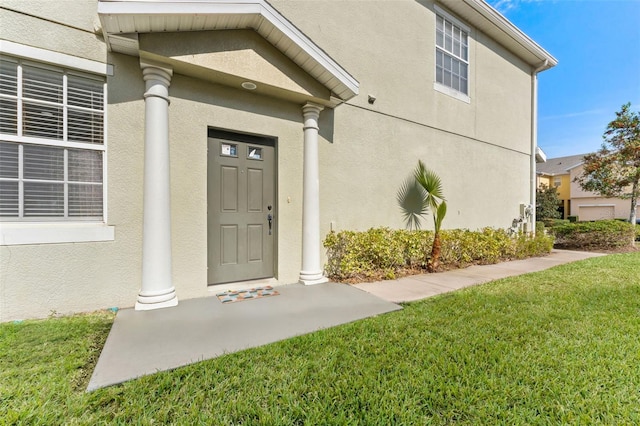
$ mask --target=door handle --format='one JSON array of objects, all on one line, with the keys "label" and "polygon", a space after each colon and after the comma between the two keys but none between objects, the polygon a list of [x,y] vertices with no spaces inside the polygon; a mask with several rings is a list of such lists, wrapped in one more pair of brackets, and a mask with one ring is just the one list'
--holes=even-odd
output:
[{"label": "door handle", "polygon": [[271,235],[272,235],[272,223],[273,217],[271,213],[269,213],[267,217],[268,221],[268,229],[269,227],[268,234]]}]

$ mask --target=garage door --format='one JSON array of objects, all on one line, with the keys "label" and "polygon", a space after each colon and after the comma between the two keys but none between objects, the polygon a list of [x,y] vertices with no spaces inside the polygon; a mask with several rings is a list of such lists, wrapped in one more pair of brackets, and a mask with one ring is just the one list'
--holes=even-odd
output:
[{"label": "garage door", "polygon": [[579,221],[590,221],[606,219],[614,219],[615,207],[613,206],[579,206]]}]

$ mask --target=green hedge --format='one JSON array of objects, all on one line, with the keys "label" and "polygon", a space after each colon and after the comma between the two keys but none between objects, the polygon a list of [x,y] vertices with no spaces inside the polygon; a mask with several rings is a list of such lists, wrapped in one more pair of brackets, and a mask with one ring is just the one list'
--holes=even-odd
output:
[{"label": "green hedge", "polygon": [[552,228],[570,223],[570,220],[566,219],[545,219],[544,222],[546,228]]},{"label": "green hedge", "polygon": [[[373,228],[364,232],[344,231],[328,234],[324,242],[327,251],[328,261],[325,268],[328,276],[333,280],[344,282],[373,281],[383,279],[394,279],[400,276],[426,272],[426,265],[429,258],[433,239],[433,231],[420,231],[392,230],[388,228]],[[544,233],[542,228],[533,239],[523,234],[510,236],[506,230],[486,228],[479,231],[459,230],[446,230],[441,232],[442,251],[441,258],[441,270],[463,267],[473,264],[491,264],[506,260],[523,258],[548,254],[553,246],[553,237]]]},{"label": "green hedge", "polygon": [[635,235],[634,225],[624,221],[612,220],[602,220],[593,222],[580,222],[565,224],[561,226],[554,227],[552,231],[556,238],[556,247],[570,249],[599,250],[605,250],[632,246]]}]

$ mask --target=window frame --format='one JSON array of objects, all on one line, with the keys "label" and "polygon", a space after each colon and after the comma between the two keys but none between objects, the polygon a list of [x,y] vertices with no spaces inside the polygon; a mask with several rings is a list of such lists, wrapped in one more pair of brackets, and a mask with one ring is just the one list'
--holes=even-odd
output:
[{"label": "window frame", "polygon": [[[21,162],[24,145],[50,146],[64,149],[63,154],[66,159],[70,150],[77,149],[102,152],[102,216],[93,220],[89,218],[60,217],[42,218],[4,218],[0,222],[0,246],[30,244],[64,243],[114,240],[116,227],[107,225],[108,216],[107,179],[108,150],[107,145],[107,76],[113,75],[113,67],[108,64],[12,42],[0,40],[0,55],[9,60],[19,63],[17,90],[15,96],[4,96],[3,98],[15,98],[17,105],[17,131],[15,135],[2,133],[2,142],[17,143]],[[103,136],[100,143],[67,141],[67,121],[63,125],[63,136],[62,140],[22,135],[22,103],[23,94],[21,90],[21,65],[34,66],[39,68],[63,72],[63,90],[66,96],[66,81],[69,76],[78,76],[86,78],[94,78],[102,84],[102,128]],[[68,164],[65,159],[65,178],[62,182],[66,187],[69,182],[68,175]],[[65,109],[70,106],[65,95],[61,105]],[[23,209],[24,201],[21,197],[19,209]],[[23,175],[19,174],[18,182],[23,181]]]},{"label": "window frame", "polygon": [[[471,92],[471,56],[472,51],[471,34],[471,28],[467,25],[437,5],[434,5],[435,14],[434,15],[434,90],[452,97],[467,103],[471,102],[470,94]],[[467,85],[467,93],[462,92],[437,81],[437,56],[439,51],[467,65],[467,73],[466,77]],[[452,52],[448,52],[445,48],[438,46],[437,39],[437,23],[438,17],[442,17],[445,21],[457,27],[466,34],[467,42],[467,58],[465,59],[456,55]]]}]

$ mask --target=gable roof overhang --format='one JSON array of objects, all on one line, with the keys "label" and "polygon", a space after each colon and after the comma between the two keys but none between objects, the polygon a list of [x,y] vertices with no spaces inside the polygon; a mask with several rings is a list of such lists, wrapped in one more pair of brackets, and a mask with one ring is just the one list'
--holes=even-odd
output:
[{"label": "gable roof overhang", "polygon": [[359,82],[325,52],[264,0],[98,0],[98,14],[101,22],[103,34],[109,50],[139,57],[138,33],[196,31],[244,29],[254,30],[307,73],[330,90],[337,103],[347,101],[358,94]]},{"label": "gable roof overhang", "polygon": [[553,67],[559,62],[549,53],[524,33],[501,14],[483,0],[437,0],[444,6],[461,17],[473,26],[501,44],[532,67],[536,68],[537,73]]}]

